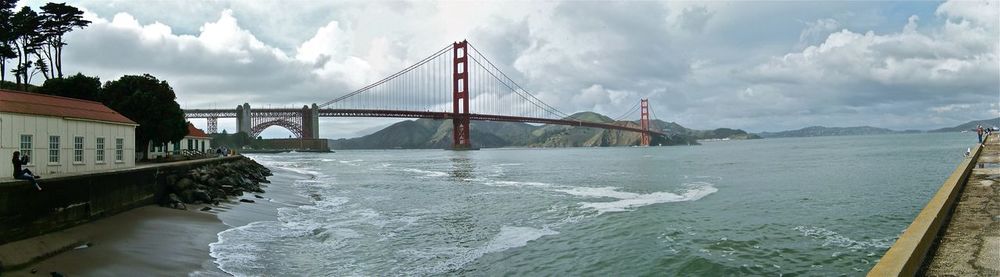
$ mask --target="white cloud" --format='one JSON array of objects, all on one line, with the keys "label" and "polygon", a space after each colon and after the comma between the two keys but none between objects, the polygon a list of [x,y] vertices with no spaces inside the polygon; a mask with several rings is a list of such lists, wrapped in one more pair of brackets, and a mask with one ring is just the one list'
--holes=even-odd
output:
[{"label": "white cloud", "polygon": [[810,43],[819,38],[826,36],[842,27],[838,20],[831,18],[822,18],[824,19],[819,19],[813,22],[806,22],[806,28],[800,33],[799,40],[800,43]]},{"label": "white cloud", "polygon": [[946,113],[958,111],[966,111],[968,110],[973,106],[969,104],[949,104],[949,105],[934,107],[933,107],[928,110],[937,113]]},{"label": "white cloud", "polygon": [[[807,47],[800,52],[790,53],[773,59],[748,71],[747,75],[754,80],[819,85],[857,84],[869,81],[888,86],[900,86],[908,88],[927,86],[935,88],[977,85],[983,88],[995,87],[997,73],[996,35],[995,30],[965,21],[958,23],[950,20],[939,30],[927,33],[916,32],[917,17],[912,16],[901,32],[881,35],[873,32],[860,33],[844,30],[829,35],[822,44]],[[951,37],[964,37],[964,40],[954,41]]]},{"label": "white cloud", "polygon": [[[246,101],[256,106],[294,106],[329,100],[404,68],[450,42],[467,38],[510,76],[546,102],[567,113],[591,110],[615,116],[633,106],[640,97],[649,97],[660,118],[699,128],[728,127],[771,130],[817,125],[875,125],[900,128],[936,127],[992,115],[975,103],[996,102],[1000,85],[997,55],[998,29],[997,1],[889,4],[878,2],[635,2],[613,3],[569,2],[299,2],[290,6],[284,1],[158,1],[80,0],[92,25],[67,36],[66,71],[97,75],[106,81],[127,74],[150,73],[170,82],[184,107],[229,107]],[[364,121],[323,119],[340,124],[336,129],[323,122],[323,136],[348,136],[364,128]],[[472,99],[476,103],[501,96],[483,95]],[[961,111],[967,103],[974,112]]]}]

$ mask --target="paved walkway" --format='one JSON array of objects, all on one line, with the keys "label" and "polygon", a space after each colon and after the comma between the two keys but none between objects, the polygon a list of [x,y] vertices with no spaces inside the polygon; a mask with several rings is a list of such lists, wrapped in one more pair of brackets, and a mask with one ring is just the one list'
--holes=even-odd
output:
[{"label": "paved walkway", "polygon": [[940,239],[938,248],[932,256],[926,272],[927,276],[1000,276],[1000,135],[995,133],[989,140],[982,152],[972,173],[965,185],[944,234]]}]

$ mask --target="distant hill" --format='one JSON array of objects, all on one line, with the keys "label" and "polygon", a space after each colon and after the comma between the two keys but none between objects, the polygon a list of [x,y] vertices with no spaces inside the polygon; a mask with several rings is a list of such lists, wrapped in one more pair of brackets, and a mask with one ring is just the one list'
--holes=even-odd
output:
[{"label": "distant hill", "polygon": [[868,126],[850,127],[833,127],[813,126],[795,130],[777,132],[763,132],[758,134],[764,138],[800,137],[834,136],[872,135],[899,133],[893,130]]},{"label": "distant hill", "polygon": [[690,130],[689,134],[694,137],[700,140],[711,139],[733,139],[737,140],[744,139],[758,139],[763,138],[756,134],[747,133],[747,132],[739,129],[721,128],[712,130]]},{"label": "distant hill", "polygon": [[970,131],[974,131],[979,124],[986,128],[993,127],[1000,127],[1000,117],[997,118],[984,120],[978,120],[972,121],[953,127],[944,128],[928,131],[929,132],[951,132]]},{"label": "distant hill", "polygon": [[[483,148],[508,147],[574,147],[625,146],[638,145],[641,138],[640,134],[632,132],[594,128],[558,125],[534,125],[522,123],[504,122],[474,121],[470,125],[473,146]],[[452,143],[452,124],[450,120],[417,119],[399,122],[369,135],[356,138],[331,140],[330,144],[333,149],[441,149],[450,147]],[[724,138],[737,139],[760,138],[741,130],[723,128],[712,130],[694,130],[686,128],[676,123],[652,120],[650,128],[654,130],[663,130],[668,134],[668,138],[655,138],[650,142],[654,145],[696,145],[698,139],[720,139]],[[595,122],[611,123],[616,121],[606,116],[591,112],[573,114],[571,118]],[[639,128],[638,121],[620,121],[620,123]]]}]

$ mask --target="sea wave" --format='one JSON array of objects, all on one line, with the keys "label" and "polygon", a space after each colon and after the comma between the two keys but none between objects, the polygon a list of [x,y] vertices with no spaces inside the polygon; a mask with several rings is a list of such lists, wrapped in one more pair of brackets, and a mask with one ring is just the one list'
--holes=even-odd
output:
[{"label": "sea wave", "polygon": [[351,166],[360,166],[360,163],[364,161],[365,160],[358,159],[354,159],[356,160],[338,160],[339,163]]},{"label": "sea wave", "polygon": [[672,202],[696,201],[719,190],[710,182],[692,182],[684,184],[686,188],[679,192],[654,192],[645,194],[623,191],[618,187],[591,187],[560,185],[540,182],[504,181],[486,181],[485,185],[498,186],[525,187],[533,187],[585,198],[610,198],[619,200],[608,202],[581,202],[581,207],[596,210],[600,214],[608,212],[619,212],[630,211],[636,208],[649,205]]},{"label": "sea wave", "polygon": [[553,187],[553,184],[538,182],[531,182],[509,181],[497,181],[485,180],[485,184],[493,186],[501,186],[524,187]]},{"label": "sea wave", "polygon": [[433,267],[428,270],[427,274],[432,275],[438,275],[452,271],[461,268],[467,264],[476,260],[487,254],[501,252],[511,249],[525,246],[530,242],[545,236],[560,234],[559,232],[546,228],[537,228],[513,226],[502,226],[499,232],[489,241],[477,248],[452,258]]},{"label": "sea wave", "polygon": [[445,172],[435,171],[426,170],[411,168],[401,168],[400,170],[407,172],[415,173],[424,175],[426,177],[444,177],[449,175],[449,174]]},{"label": "sea wave", "polygon": [[[595,209],[600,213],[630,211],[639,207],[655,204],[674,202],[695,201],[718,191],[711,183],[703,182],[691,183],[686,185],[689,187],[684,191],[679,193],[665,192],[655,192],[646,194],[628,193],[624,193],[612,190],[601,196],[606,197],[617,198],[620,200],[609,202],[585,202],[581,203],[581,207]],[[592,192],[601,192],[601,190],[596,190]]]}]

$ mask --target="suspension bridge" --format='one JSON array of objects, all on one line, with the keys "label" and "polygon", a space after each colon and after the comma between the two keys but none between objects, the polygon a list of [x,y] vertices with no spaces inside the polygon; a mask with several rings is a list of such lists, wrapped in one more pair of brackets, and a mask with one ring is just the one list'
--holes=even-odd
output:
[{"label": "suspension bridge", "polygon": [[[471,44],[465,41],[450,44],[416,63],[369,85],[326,102],[300,108],[252,108],[247,102],[232,109],[184,109],[186,118],[207,118],[208,133],[217,133],[218,118],[237,118],[238,131],[256,137],[267,128],[277,126],[287,129],[299,138],[319,138],[319,117],[419,118],[453,121],[453,149],[471,149],[470,122],[474,120],[566,125],[636,132],[641,134],[640,145],[649,146],[652,136],[667,136],[662,131],[650,129],[650,110],[647,99],[643,99],[613,122],[593,122],[577,118],[562,112],[538,98],[514,81]],[[638,127],[633,121],[620,121],[634,114],[638,111],[640,115]]]}]

